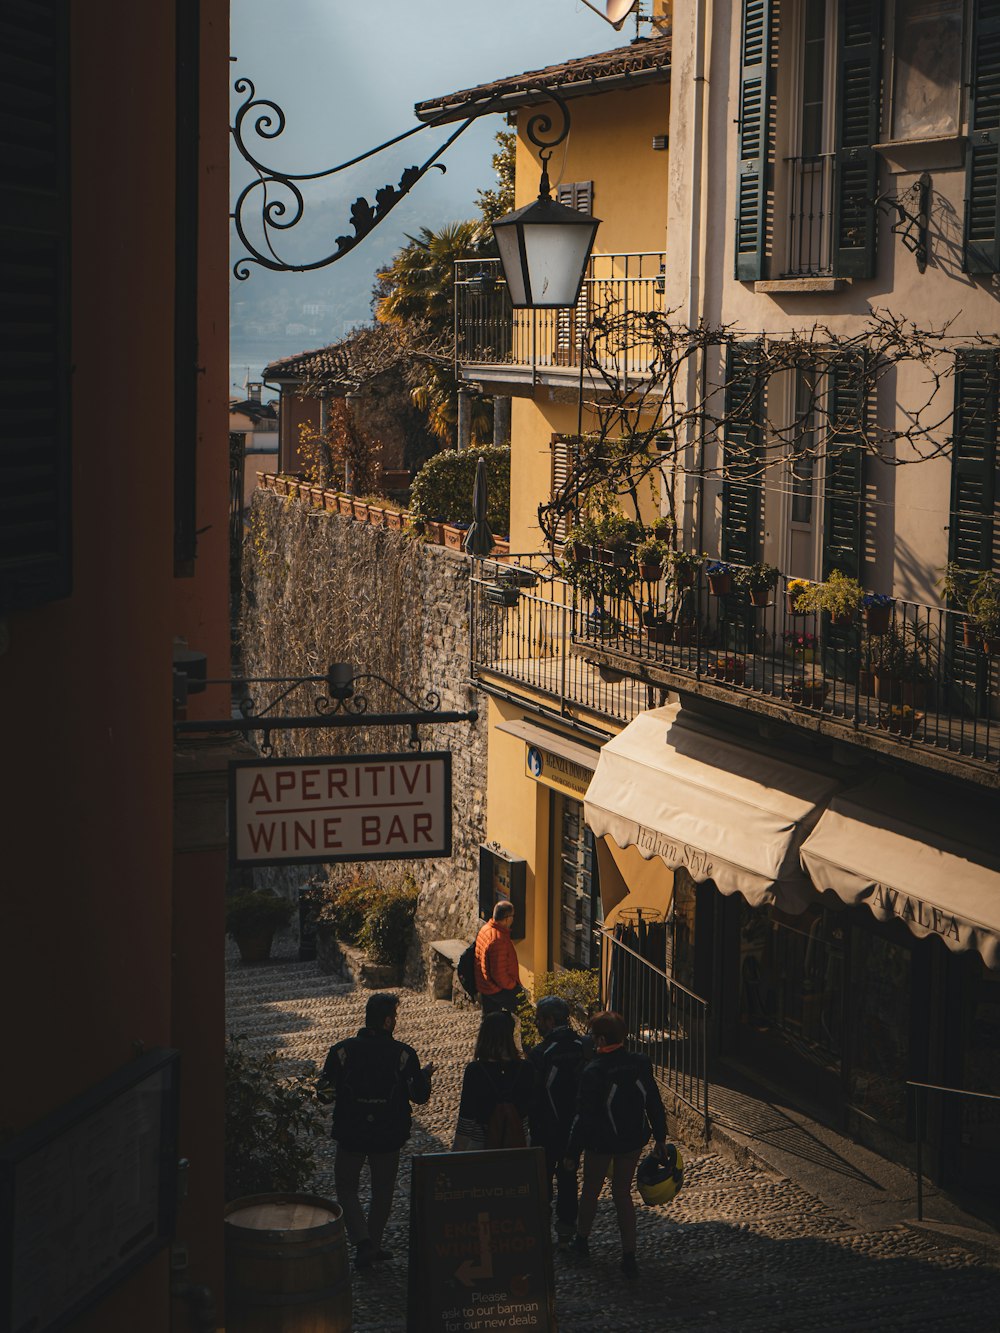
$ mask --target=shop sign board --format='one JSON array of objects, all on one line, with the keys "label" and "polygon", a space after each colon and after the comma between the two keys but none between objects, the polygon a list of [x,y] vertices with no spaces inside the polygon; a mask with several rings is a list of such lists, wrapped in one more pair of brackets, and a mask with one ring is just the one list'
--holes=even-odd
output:
[{"label": "shop sign board", "polygon": [[451,752],[446,752],[236,761],[230,764],[230,856],[234,865],[273,865],[451,856],[452,833]]},{"label": "shop sign board", "polygon": [[530,777],[565,794],[577,797],[585,796],[593,777],[593,771],[565,757],[528,743],[526,747],[526,773]]},{"label": "shop sign board", "polygon": [[407,1333],[484,1333],[488,1330],[552,1331],[556,1329],[549,1211],[543,1149],[537,1148],[422,1155],[412,1161]]}]

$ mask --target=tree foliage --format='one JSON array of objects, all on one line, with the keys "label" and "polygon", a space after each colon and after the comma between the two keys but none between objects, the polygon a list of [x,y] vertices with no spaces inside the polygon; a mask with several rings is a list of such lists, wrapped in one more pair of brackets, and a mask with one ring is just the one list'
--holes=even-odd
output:
[{"label": "tree foliage", "polygon": [[496,178],[496,187],[477,191],[477,204],[487,226],[514,209],[515,194],[514,187],[517,134],[512,131],[500,131],[494,136],[499,149],[492,157],[492,164]]},{"label": "tree foliage", "polygon": [[310,1064],[297,1074],[283,1076],[279,1071],[276,1051],[254,1056],[247,1051],[241,1038],[231,1034],[225,1050],[225,1150],[224,1179],[226,1200],[262,1193],[302,1191],[310,1186],[317,1168],[311,1139],[323,1128],[314,1089],[315,1069]]}]

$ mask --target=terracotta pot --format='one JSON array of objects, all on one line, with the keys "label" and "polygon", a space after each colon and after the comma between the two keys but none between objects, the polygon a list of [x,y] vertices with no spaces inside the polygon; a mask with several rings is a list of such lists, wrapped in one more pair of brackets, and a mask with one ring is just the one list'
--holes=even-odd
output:
[{"label": "terracotta pot", "polygon": [[707,575],[710,594],[716,596],[724,596],[730,594],[732,587],[732,575],[728,572],[712,574]]},{"label": "terracotta pot", "polygon": [[659,643],[668,644],[673,642],[675,638],[675,627],[672,623],[648,625],[643,629],[649,643]]},{"label": "terracotta pot", "polygon": [[987,657],[1000,656],[1000,636],[983,637],[982,644],[982,651]]},{"label": "terracotta pot", "polygon": [[371,526],[376,527],[383,527],[385,524],[385,512],[381,507],[368,505],[368,520]]},{"label": "terracotta pot", "polygon": [[424,521],[424,535],[426,540],[431,543],[438,544],[443,544],[444,540],[443,530],[444,526],[440,521],[429,519]]},{"label": "terracotta pot", "polygon": [[854,623],[854,616],[849,613],[830,616],[830,626],[840,629],[846,629],[852,627]]},{"label": "terracotta pot", "polygon": [[801,594],[801,591],[791,592],[786,590],[785,596],[787,613],[794,616],[808,614],[805,612],[800,612],[796,610],[795,604]]},{"label": "terracotta pot", "polygon": [[663,567],[661,563],[644,563],[639,566],[640,577],[645,581],[650,582],[657,582],[661,579],[663,572]]},{"label": "terracotta pot", "polygon": [[337,505],[341,515],[353,518],[353,499],[348,495],[339,494],[337,497]]},{"label": "terracotta pot", "polygon": [[325,509],[325,487],[318,485],[310,485],[309,490],[311,501],[314,507],[321,509]]},{"label": "terracotta pot", "polygon": [[404,516],[401,511],[386,509],[383,511],[384,517],[384,525],[387,529],[398,532],[402,531]]},{"label": "terracotta pot", "polygon": [[711,667],[710,672],[717,681],[742,685],[745,679],[745,662],[739,662],[730,667],[718,664]]},{"label": "terracotta pot", "polygon": [[881,702],[889,703],[900,702],[902,697],[902,683],[898,677],[881,675],[876,673],[874,677],[874,690],[876,698]]},{"label": "terracotta pot", "polygon": [[571,552],[573,560],[578,563],[589,563],[593,558],[593,548],[589,545],[582,542],[574,541],[571,545]]},{"label": "terracotta pot", "polygon": [[328,489],[324,491],[324,507],[329,512],[338,512],[338,496],[336,492]]},{"label": "terracotta pot", "polygon": [[355,498],[352,501],[353,514],[355,519],[361,521],[367,521],[368,517],[368,507],[367,502],[361,501]]},{"label": "terracotta pot", "polygon": [[447,549],[459,551],[463,549],[462,544],[465,538],[466,530],[451,524],[443,524],[443,543]]},{"label": "terracotta pot", "polygon": [[893,608],[891,604],[885,605],[873,605],[865,608],[865,615],[867,632],[873,636],[881,636],[888,632]]},{"label": "terracotta pot", "polygon": [[492,555],[504,557],[510,555],[510,545],[509,540],[495,537],[492,550]]},{"label": "terracotta pot", "polygon": [[970,621],[964,620],[962,624],[962,634],[963,646],[969,648],[973,648],[977,646],[977,640],[975,631]]},{"label": "terracotta pot", "polygon": [[693,567],[687,566],[674,567],[673,574],[673,581],[677,587],[689,587],[693,585],[695,576],[695,571]]},{"label": "terracotta pot", "polygon": [[280,495],[288,495],[289,491],[289,483],[287,478],[279,477],[265,477],[261,478],[274,492]]},{"label": "terracotta pot", "polygon": [[749,595],[751,605],[759,608],[768,606],[770,598],[770,588],[750,588]]}]

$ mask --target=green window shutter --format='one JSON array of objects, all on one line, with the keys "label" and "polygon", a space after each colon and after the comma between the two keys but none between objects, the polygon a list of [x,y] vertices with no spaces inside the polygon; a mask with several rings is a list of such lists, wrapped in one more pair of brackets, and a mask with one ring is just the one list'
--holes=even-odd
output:
[{"label": "green window shutter", "polygon": [[[551,479],[550,498],[554,500],[568,483],[579,455],[580,436],[555,433],[551,437]],[[573,519],[573,515],[564,515],[559,519],[554,531],[553,538],[555,542],[560,544],[565,542],[567,530]]]},{"label": "green window shutter", "polygon": [[829,415],[830,429],[825,451],[824,515],[822,562],[824,579],[835,569],[853,578],[860,578],[863,540],[863,493],[865,445],[868,413],[866,363],[862,354],[846,354],[833,359],[828,372]]},{"label": "green window shutter", "polygon": [[[561,307],[556,312],[555,349],[555,364],[566,366],[578,364],[581,336],[585,337],[589,321],[590,285],[585,279],[575,306],[570,308]],[[556,190],[557,202],[582,213],[593,213],[593,181],[560,184]]]},{"label": "green window shutter", "polygon": [[771,89],[771,0],[744,0],[741,50],[740,101],[738,127],[738,146],[739,166],[737,180],[735,274],[737,281],[751,281],[764,277],[768,213]]},{"label": "green window shutter", "polygon": [[0,226],[0,396],[3,402],[4,428],[0,437],[0,614],[67,596],[71,589],[70,433],[69,147],[67,22],[68,6],[58,0],[40,0],[32,5],[5,5],[0,42],[0,84],[5,90],[5,110],[0,119],[0,177],[4,182],[3,222]]},{"label": "green window shutter", "polygon": [[973,349],[959,351],[956,355],[950,538],[950,559],[965,569],[991,569],[993,564],[993,538],[997,456],[998,371],[1000,359],[995,351]]},{"label": "green window shutter", "polygon": [[1000,0],[976,0],[973,33],[972,80],[969,121],[969,140],[967,160],[964,270],[972,274],[988,274],[1000,271]]},{"label": "green window shutter", "polygon": [[833,271],[836,276],[869,277],[874,275],[877,226],[877,157],[872,146],[878,141],[881,104],[881,5],[867,0],[841,0],[838,22],[838,89],[836,113],[836,147],[834,167]]},{"label": "green window shutter", "polygon": [[759,367],[759,350],[756,343],[735,343],[727,348],[723,453],[722,521],[721,549],[723,558],[739,564],[754,564],[759,558],[761,526],[764,396]]}]

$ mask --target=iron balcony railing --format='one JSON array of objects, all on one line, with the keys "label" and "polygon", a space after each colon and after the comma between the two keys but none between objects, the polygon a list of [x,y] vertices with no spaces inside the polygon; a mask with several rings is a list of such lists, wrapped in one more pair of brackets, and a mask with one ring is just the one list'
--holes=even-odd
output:
[{"label": "iron balcony railing", "polygon": [[709,1087],[707,1071],[708,1030],[708,1003],[684,987],[663,970],[602,927],[598,928],[602,949],[603,1002],[607,1008],[623,1015],[627,1026],[630,1049],[646,1054],[659,1081],[702,1117],[706,1142],[709,1137]]},{"label": "iron balcony railing", "polygon": [[788,207],[788,259],[784,277],[826,276],[832,272],[832,195],[833,161],[831,154],[785,158]]},{"label": "iron balcony railing", "polygon": [[[665,256],[660,253],[639,252],[592,256],[577,305],[559,310],[512,310],[498,260],[458,261],[455,276],[455,342],[457,365],[502,364],[532,368],[579,367],[582,363],[605,366],[619,376],[640,376],[647,371],[654,352],[652,340],[644,336],[643,324],[647,315],[663,310]],[[592,317],[602,315],[602,333],[595,334]],[[608,319],[611,331],[603,332],[603,319]]]},{"label": "iron balcony railing", "polygon": [[[688,682],[738,697],[756,696],[782,708],[789,715],[820,716],[846,727],[878,735],[900,750],[945,752],[976,768],[1000,769],[1000,656],[991,655],[998,645],[977,639],[965,614],[901,599],[835,623],[827,613],[797,614],[785,575],[757,606],[730,581],[729,591],[700,573],[686,588],[637,578],[635,562],[615,564],[611,553],[597,552],[568,584],[545,557],[512,557],[523,573],[495,561],[478,562],[472,576],[472,667],[475,674],[544,693],[565,713],[582,708],[625,722],[657,702],[657,690]],[[637,679],[648,668],[657,668],[654,687]],[[531,582],[531,586],[506,587],[515,576]]]}]

